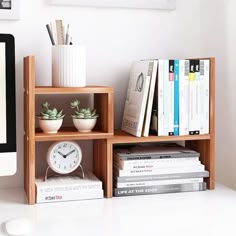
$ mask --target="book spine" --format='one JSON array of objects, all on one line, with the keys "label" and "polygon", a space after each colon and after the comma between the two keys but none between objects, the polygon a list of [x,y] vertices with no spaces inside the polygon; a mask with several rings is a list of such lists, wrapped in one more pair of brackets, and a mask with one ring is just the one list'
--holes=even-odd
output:
[{"label": "book spine", "polygon": [[164,83],[163,102],[163,136],[167,136],[169,135],[168,131],[169,133],[169,60],[164,60],[164,72],[163,79]]},{"label": "book spine", "polygon": [[75,192],[79,192],[83,191],[92,190],[102,189],[102,182],[98,182],[100,183],[82,184],[76,184],[58,185],[54,185],[40,186],[40,185],[36,183],[37,187],[37,191],[41,192],[42,193],[47,193],[51,192],[55,193],[60,192],[71,192],[71,193]]},{"label": "book spine", "polygon": [[195,91],[196,97],[196,108],[195,123],[196,127],[195,128],[194,134],[200,134],[200,130],[201,118],[202,114],[201,111],[203,107],[201,107],[201,101],[203,98],[201,96],[200,78],[200,60],[195,60],[195,85],[196,93]]},{"label": "book spine", "polygon": [[128,155],[130,154],[124,155],[115,155],[115,158],[119,158],[121,160],[142,160],[159,159],[165,159],[178,158],[182,158],[199,157],[200,155],[201,154],[196,152],[192,153],[186,153],[182,152],[180,153],[169,153],[153,154],[149,154],[137,155],[139,154],[133,155]]},{"label": "book spine", "polygon": [[189,78],[189,60],[180,60],[179,63],[179,135],[188,135],[189,133]]},{"label": "book spine", "polygon": [[201,105],[203,108],[202,122],[201,120],[202,125],[201,128],[200,133],[205,134],[209,134],[209,70],[210,64],[209,60],[200,60],[200,75],[202,94],[201,94],[203,99]]},{"label": "book spine", "polygon": [[202,191],[206,190],[206,183],[204,182],[202,183],[196,183],[178,184],[168,185],[150,186],[144,187],[124,188],[115,188],[114,191],[114,196],[129,196],[140,195],[155,194],[168,193],[187,192],[198,191]]},{"label": "book spine", "polygon": [[[163,159],[162,158],[160,162],[158,159],[154,160],[144,160],[132,161],[114,160],[114,163],[120,168],[118,169],[127,170],[146,169],[164,168],[173,167],[191,166],[195,166],[201,164],[199,160],[186,160],[182,159],[180,162],[179,160],[175,158],[174,160],[170,159],[166,159],[166,160],[162,161]],[[167,160],[171,160],[169,161],[165,161]]]},{"label": "book spine", "polygon": [[203,178],[188,178],[186,179],[175,179],[165,180],[147,181],[129,182],[120,183],[115,181],[114,182],[114,186],[117,188],[123,188],[136,187],[149,186],[166,185],[178,184],[191,183],[198,183],[203,182]]},{"label": "book spine", "polygon": [[150,124],[151,120],[152,108],[154,95],[155,85],[156,83],[158,60],[154,60],[153,63],[153,67],[149,90],[148,97],[145,119],[144,123],[143,136],[146,137],[149,135]]},{"label": "book spine", "polygon": [[171,174],[153,175],[135,176],[128,176],[120,177],[116,177],[116,181],[119,182],[130,182],[147,181],[162,180],[175,179],[194,178],[200,178],[209,177],[209,172],[207,171],[203,171],[199,172],[195,172],[179,173]]},{"label": "book spine", "polygon": [[164,75],[164,60],[162,59],[159,60],[158,78],[158,95],[157,93],[158,99],[158,113],[157,111],[158,117],[158,126],[157,124],[158,130],[158,136],[162,136],[163,134],[163,114],[164,112],[163,107],[164,103],[163,99],[164,91],[164,81],[163,83]]},{"label": "book spine", "polygon": [[193,135],[195,134],[196,124],[195,126],[196,108],[196,92],[195,75],[195,60],[190,60],[189,78],[189,135]]},{"label": "book spine", "polygon": [[44,193],[42,194],[37,192],[36,201],[38,203],[58,202],[65,201],[84,200],[90,199],[94,199],[103,198],[103,190],[88,190],[90,191],[86,191],[78,193],[63,192],[51,193]]},{"label": "book spine", "polygon": [[168,134],[169,136],[173,136],[174,134],[174,60],[169,60],[169,81],[168,92],[169,92],[168,96],[169,100],[168,102],[169,108],[168,107],[169,117]]},{"label": "book spine", "polygon": [[174,60],[174,135],[179,135],[179,60]]},{"label": "book spine", "polygon": [[200,165],[188,167],[164,168],[149,169],[135,170],[122,170],[118,169],[114,164],[114,169],[115,175],[120,176],[118,177],[126,176],[145,175],[154,175],[169,174],[180,173],[193,172],[197,172],[204,171],[205,168],[204,165]]}]

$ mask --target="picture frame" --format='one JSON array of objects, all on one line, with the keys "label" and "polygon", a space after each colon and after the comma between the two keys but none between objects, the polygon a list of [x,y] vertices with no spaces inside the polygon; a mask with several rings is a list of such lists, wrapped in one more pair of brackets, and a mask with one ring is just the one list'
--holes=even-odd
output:
[{"label": "picture frame", "polygon": [[20,19],[20,0],[0,0],[0,20],[16,20]]},{"label": "picture frame", "polygon": [[176,8],[176,0],[48,0],[48,3],[52,5],[69,5],[73,6],[75,5],[85,7],[102,7],[115,8],[113,7],[120,8],[139,8],[143,9],[170,10],[175,10]]}]

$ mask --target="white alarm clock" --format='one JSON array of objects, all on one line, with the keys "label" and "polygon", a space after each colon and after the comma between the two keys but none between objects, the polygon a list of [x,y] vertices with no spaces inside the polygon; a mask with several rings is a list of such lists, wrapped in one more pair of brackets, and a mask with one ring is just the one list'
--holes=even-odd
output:
[{"label": "white alarm clock", "polygon": [[57,142],[51,145],[47,153],[47,162],[50,168],[55,172],[61,174],[68,174],[72,172],[78,168],[79,167],[82,160],[82,152],[80,147],[77,143],[69,141],[60,141],[62,142]]}]

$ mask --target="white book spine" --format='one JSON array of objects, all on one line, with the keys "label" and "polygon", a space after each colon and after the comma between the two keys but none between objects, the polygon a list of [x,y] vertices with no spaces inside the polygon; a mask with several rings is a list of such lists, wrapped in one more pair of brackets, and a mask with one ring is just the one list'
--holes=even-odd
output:
[{"label": "white book spine", "polygon": [[188,135],[189,133],[189,60],[180,60],[179,63],[179,135]]},{"label": "white book spine", "polygon": [[200,77],[202,88],[202,104],[201,104],[203,108],[203,114],[201,118],[202,119],[201,124],[202,124],[201,127],[200,133],[203,134],[209,134],[209,94],[209,72],[210,64],[209,60],[200,60]]},{"label": "white book spine", "polygon": [[116,187],[119,188],[137,187],[144,186],[153,186],[160,185],[177,184],[194,183],[198,183],[203,182],[203,178],[189,178],[185,179],[179,179],[161,180],[145,181],[131,182],[127,182],[119,183],[121,182],[116,183]]},{"label": "white book spine", "polygon": [[189,79],[189,134],[194,134],[196,130],[196,115],[197,117],[196,110],[196,92],[195,69],[195,65],[194,60],[190,60],[190,64]]},{"label": "white book spine", "polygon": [[102,189],[102,182],[97,183],[85,184],[76,184],[58,185],[49,185],[39,186],[41,185],[36,183],[37,187],[37,191],[42,193],[46,193],[53,192],[53,193],[60,192],[75,192],[89,190]]},{"label": "white book spine", "polygon": [[185,158],[180,157],[162,158],[153,159],[149,159],[125,160],[121,159],[118,154],[114,154],[113,157],[115,158],[113,158],[115,162],[124,164],[125,165],[129,165],[142,164],[140,165],[147,164],[159,164],[166,163],[164,164],[173,163],[179,163],[197,161],[199,160],[199,158],[198,156],[184,157]]},{"label": "white book spine", "polygon": [[164,76],[164,60],[160,59],[159,61],[158,74],[158,82],[157,80],[158,86],[158,95],[157,93],[158,99],[158,136],[163,136],[163,122],[164,108],[163,110],[164,103],[163,99],[164,93],[164,80],[163,82]]},{"label": "white book spine", "polygon": [[200,72],[200,60],[195,60],[195,74],[196,92],[196,111],[195,122],[196,126],[195,130],[195,134],[200,134],[200,130],[202,118],[203,112],[203,107],[201,107],[201,103],[203,99],[201,96],[201,89]]},{"label": "white book spine", "polygon": [[198,165],[190,167],[185,167],[167,168],[152,169],[136,170],[117,170],[118,174],[119,177],[126,176],[134,176],[141,175],[139,176],[148,175],[152,175],[167,174],[182,173],[191,172],[189,173],[195,172],[199,172],[204,171],[205,167],[201,164],[202,165]]},{"label": "white book spine", "polygon": [[154,94],[156,81],[157,69],[158,64],[158,60],[154,60],[153,63],[153,69],[151,78],[149,91],[148,95],[146,111],[144,126],[143,131],[143,136],[146,137],[149,135],[150,124],[151,120],[152,109]]},{"label": "white book spine", "polygon": [[169,134],[169,60],[164,60],[164,69],[163,80],[164,85],[163,100],[163,136],[168,136]]},{"label": "white book spine", "polygon": [[135,161],[123,161],[119,160],[121,161],[114,161],[114,163],[120,168],[118,169],[127,170],[146,169],[166,168],[178,167],[195,166],[201,164],[199,160],[186,160],[180,161],[172,160],[168,162],[157,162],[153,161],[148,162],[144,160],[140,160],[139,162]]},{"label": "white book spine", "polygon": [[70,193],[72,192],[66,192],[48,193],[42,193],[44,194],[37,193],[36,200],[37,203],[39,203],[55,202],[68,201],[81,200],[94,199],[103,198],[103,190],[89,190],[87,191]]},{"label": "white book spine", "polygon": [[169,88],[168,93],[169,91],[168,98],[169,98],[168,102],[169,108],[168,107],[169,116],[168,121],[169,119],[168,131],[168,135],[172,136],[173,134],[174,136],[174,60],[169,60]]}]

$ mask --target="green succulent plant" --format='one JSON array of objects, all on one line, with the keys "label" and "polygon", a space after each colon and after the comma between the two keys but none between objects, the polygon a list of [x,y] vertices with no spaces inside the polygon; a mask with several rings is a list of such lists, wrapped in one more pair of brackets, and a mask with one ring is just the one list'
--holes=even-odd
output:
[{"label": "green succulent plant", "polygon": [[57,120],[64,119],[62,118],[66,115],[63,114],[63,110],[62,110],[58,112],[56,108],[50,109],[49,108],[50,104],[46,101],[41,105],[43,109],[43,110],[40,114],[39,116],[38,114],[39,119],[44,120]]},{"label": "green succulent plant", "polygon": [[79,108],[80,102],[78,99],[75,99],[71,101],[71,105],[70,103],[72,109],[74,109],[74,114],[70,115],[73,117],[71,118],[78,119],[93,119],[98,117],[98,114],[96,114],[96,109],[86,108]]}]

